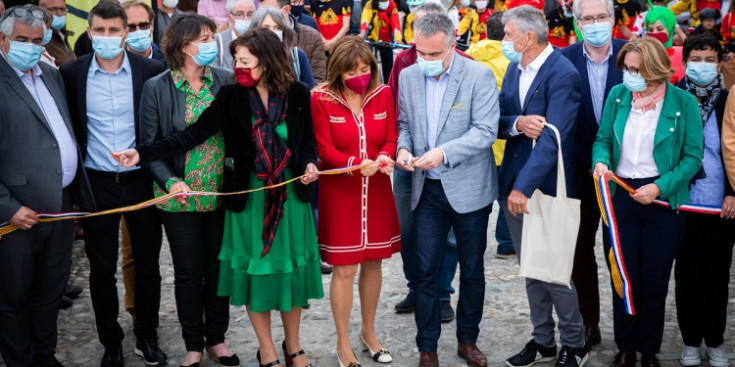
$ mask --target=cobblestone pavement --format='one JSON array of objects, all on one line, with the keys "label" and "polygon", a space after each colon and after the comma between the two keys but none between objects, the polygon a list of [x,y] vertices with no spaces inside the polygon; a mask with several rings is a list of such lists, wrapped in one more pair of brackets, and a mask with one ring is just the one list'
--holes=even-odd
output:
[{"label": "cobblestone pavement", "polygon": [[[489,245],[485,257],[486,289],[484,313],[478,346],[487,355],[492,366],[502,366],[504,360],[521,349],[531,336],[526,296],[515,260],[501,260],[494,257],[497,244],[494,239],[494,225],[497,213],[493,213],[488,233]],[[58,359],[67,366],[98,366],[104,350],[97,339],[91,303],[88,291],[88,263],[84,254],[82,240],[74,244],[74,260],[71,277],[73,283],[84,287],[85,291],[70,309],[61,311],[58,322],[59,328]],[[416,366],[418,353],[415,344],[415,326],[413,315],[396,315],[392,307],[403,298],[406,292],[400,255],[396,255],[384,263],[384,284],[378,310],[377,330],[384,345],[394,356],[393,366]],[[314,300],[303,316],[301,336],[302,346],[317,367],[333,367],[338,365],[335,352],[336,335],[331,316],[328,299],[330,276],[323,276],[326,299]],[[169,365],[178,366],[185,353],[174,300],[173,269],[167,244],[160,260],[163,283],[159,334],[161,347],[169,355]],[[606,366],[616,351],[614,342],[609,275],[602,259],[601,244],[597,248],[602,300],[602,344],[593,348],[588,365],[593,367]],[[231,320],[227,338],[229,347],[240,356],[243,366],[255,367],[256,339],[243,308],[231,307]],[[678,359],[681,343],[676,320],[672,280],[668,299],[663,346],[660,355],[664,367],[679,366]],[[463,366],[462,360],[456,356],[456,324],[444,324],[439,346],[439,356],[442,366]],[[119,319],[126,333],[124,344],[126,366],[144,366],[142,360],[133,354],[134,339],[130,317],[122,310]],[[735,310],[731,307],[728,318],[725,347],[731,358],[735,358],[735,328],[733,321]],[[358,348],[359,304],[356,299],[351,326],[353,345]],[[277,315],[274,319],[274,341],[279,344],[284,336]],[[376,367],[380,365],[358,350],[358,356],[364,367]],[[216,366],[211,360],[205,360],[202,366]],[[122,281],[118,288],[122,300]],[[452,300],[456,307],[456,294]]]}]

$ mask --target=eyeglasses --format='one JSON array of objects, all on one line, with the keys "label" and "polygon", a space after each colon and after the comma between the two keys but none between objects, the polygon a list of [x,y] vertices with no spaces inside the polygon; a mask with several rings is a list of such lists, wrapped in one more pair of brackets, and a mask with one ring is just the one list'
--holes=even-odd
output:
[{"label": "eyeglasses", "polygon": [[230,13],[234,19],[246,20],[253,16],[252,12],[239,12],[235,13],[231,12]]},{"label": "eyeglasses", "polygon": [[9,16],[24,17],[30,14],[34,18],[39,20],[46,21],[46,17],[44,11],[40,9],[34,7],[34,8],[24,6],[22,7],[16,7],[12,8],[7,11],[7,15],[4,15],[3,19],[5,19]]},{"label": "eyeglasses", "polygon": [[590,16],[581,18],[579,19],[580,23],[584,25],[588,25],[594,23],[601,23],[609,21],[612,17],[608,14],[603,14],[596,17],[594,17]]},{"label": "eyeglasses", "polygon": [[55,14],[62,15],[67,13],[67,8],[65,7],[54,7],[50,8],[46,8],[46,10],[47,10],[53,14]]},{"label": "eyeglasses", "polygon": [[127,25],[129,32],[133,32],[139,29],[142,30],[146,30],[150,29],[152,23],[148,22],[141,22],[143,23],[133,24],[129,24]]}]

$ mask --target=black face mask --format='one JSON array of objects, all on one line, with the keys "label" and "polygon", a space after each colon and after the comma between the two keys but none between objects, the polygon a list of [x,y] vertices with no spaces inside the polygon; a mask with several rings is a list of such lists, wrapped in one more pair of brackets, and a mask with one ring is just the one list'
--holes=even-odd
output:
[{"label": "black face mask", "polygon": [[291,6],[291,10],[290,13],[294,16],[298,18],[299,17],[304,13],[304,5],[300,5],[302,6]]}]

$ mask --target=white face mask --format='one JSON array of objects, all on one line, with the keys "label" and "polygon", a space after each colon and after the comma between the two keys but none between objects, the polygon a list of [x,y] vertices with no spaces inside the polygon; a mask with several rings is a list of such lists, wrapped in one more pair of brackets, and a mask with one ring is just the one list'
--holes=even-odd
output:
[{"label": "white face mask", "polygon": [[162,3],[165,7],[173,9],[174,7],[175,9],[178,4],[178,0],[162,0]]},{"label": "white face mask", "polygon": [[476,1],[475,4],[478,10],[479,9],[486,9],[488,5],[488,1],[484,1],[484,0],[482,1]]},{"label": "white face mask", "polygon": [[378,5],[381,11],[382,10],[387,10],[387,9],[389,6],[389,2],[387,1],[385,2],[379,2]]}]

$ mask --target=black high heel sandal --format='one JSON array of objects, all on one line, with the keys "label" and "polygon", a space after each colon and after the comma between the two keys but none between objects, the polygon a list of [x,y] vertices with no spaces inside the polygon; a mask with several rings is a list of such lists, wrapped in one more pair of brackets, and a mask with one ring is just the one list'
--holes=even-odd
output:
[{"label": "black high heel sandal", "polygon": [[[296,358],[301,355],[305,355],[305,353],[303,349],[300,350],[295,353],[291,354],[287,351],[285,340],[284,340],[282,344],[282,349],[284,353],[284,358],[286,363],[286,367],[292,367],[294,364],[293,359]],[[303,366],[306,367],[313,367],[312,363],[307,364],[309,365]]]},{"label": "black high heel sandal", "polygon": [[260,349],[258,349],[256,356],[260,367],[271,367],[275,366],[280,365],[280,361],[278,360],[276,360],[266,364],[262,364],[261,362],[260,353]]}]

